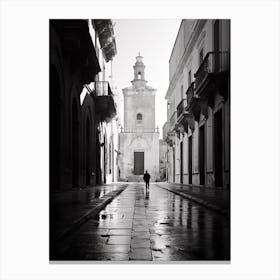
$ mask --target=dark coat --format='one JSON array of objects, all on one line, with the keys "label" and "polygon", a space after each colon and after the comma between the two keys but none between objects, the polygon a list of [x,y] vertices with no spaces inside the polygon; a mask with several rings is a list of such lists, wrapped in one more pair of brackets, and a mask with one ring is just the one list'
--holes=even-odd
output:
[{"label": "dark coat", "polygon": [[150,179],[150,174],[148,173],[144,173],[144,174],[143,178],[145,182],[148,182]]}]

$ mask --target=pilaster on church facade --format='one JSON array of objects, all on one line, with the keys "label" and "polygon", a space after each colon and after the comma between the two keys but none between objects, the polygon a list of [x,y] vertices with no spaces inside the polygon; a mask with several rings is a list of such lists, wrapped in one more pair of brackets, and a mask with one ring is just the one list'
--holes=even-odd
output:
[{"label": "pilaster on church facade", "polygon": [[124,126],[121,131],[120,136],[120,179],[126,181],[141,181],[144,173],[146,170],[150,173],[152,181],[156,181],[159,177],[159,132],[155,125],[155,99],[156,89],[153,88],[147,85],[147,81],[145,78],[145,66],[143,62],[143,57],[139,54],[133,67],[134,71],[134,78],[131,82],[131,86],[123,89],[124,101]]}]

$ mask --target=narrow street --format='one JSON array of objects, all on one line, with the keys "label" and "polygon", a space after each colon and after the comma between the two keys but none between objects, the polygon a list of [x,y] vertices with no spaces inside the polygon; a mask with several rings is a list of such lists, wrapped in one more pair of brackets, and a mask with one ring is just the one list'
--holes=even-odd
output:
[{"label": "narrow street", "polygon": [[134,261],[177,261],[200,260],[230,260],[230,245],[229,221],[221,215],[211,211],[167,190],[161,188],[155,183],[150,185],[150,191],[146,195],[144,184],[138,183],[131,183],[127,188],[101,211],[99,215],[89,220],[65,240],[61,245],[59,260],[73,260]]},{"label": "narrow street", "polygon": [[37,1],[16,1],[2,0],[0,4],[0,151],[0,279],[11,280],[112,280],[280,280],[280,219],[277,215],[280,211],[280,158],[280,113],[279,77],[280,19],[280,1],[169,1],[45,1],[43,6]]},{"label": "narrow street", "polygon": [[[230,19],[184,19],[168,21],[152,21],[128,19],[97,19],[76,19],[50,20],[50,193],[49,260],[54,261],[98,260],[103,261],[230,261],[230,193],[231,189],[230,154]],[[153,182],[148,194],[145,189],[144,182]],[[155,34],[159,34],[159,40],[146,39]]]}]

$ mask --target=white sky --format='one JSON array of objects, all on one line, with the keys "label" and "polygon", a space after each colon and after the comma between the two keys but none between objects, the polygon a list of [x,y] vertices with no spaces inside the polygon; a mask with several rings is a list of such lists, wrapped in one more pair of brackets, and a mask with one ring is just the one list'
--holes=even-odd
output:
[{"label": "white sky", "polygon": [[[162,127],[166,120],[166,101],[164,97],[168,88],[169,82],[169,60],[171,53],[181,21],[182,20],[168,19],[122,19],[120,20],[112,20],[115,24],[114,29],[116,40],[117,50],[117,54],[113,61],[114,84],[118,89],[118,94],[122,95],[122,89],[131,85],[131,81],[134,73],[133,68],[138,52],[143,56],[143,61],[146,66],[145,71],[145,78],[150,86],[157,89],[156,102],[156,126],[159,126],[160,135],[162,135]],[[120,108],[122,114],[124,108]]]}]

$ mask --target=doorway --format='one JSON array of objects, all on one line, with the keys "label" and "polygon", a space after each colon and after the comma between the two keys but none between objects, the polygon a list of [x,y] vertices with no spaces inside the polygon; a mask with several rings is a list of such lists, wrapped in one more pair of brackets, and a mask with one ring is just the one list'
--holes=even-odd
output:
[{"label": "doorway", "polygon": [[90,158],[91,153],[90,140],[90,123],[89,118],[87,118],[86,123],[86,156],[85,154],[86,160],[86,184],[88,187],[91,183],[91,175]]},{"label": "doorway", "polygon": [[176,171],[175,166],[175,149],[176,148],[172,147],[172,151],[173,161],[173,181],[175,184],[175,169]]},{"label": "doorway", "polygon": [[191,135],[188,139],[188,168],[189,180],[189,184],[192,184],[192,137]]},{"label": "doorway", "polygon": [[107,171],[107,144],[106,137],[104,134],[103,145],[103,173],[104,171],[103,176],[103,183],[106,184],[107,180],[106,181]]},{"label": "doorway", "polygon": [[144,174],[144,152],[134,152],[134,175],[140,175]]},{"label": "doorway", "polygon": [[96,154],[95,161],[95,166],[96,184],[99,185],[101,184],[101,170],[100,166],[101,154],[99,135],[99,131],[97,128],[96,133],[96,151],[95,156]]},{"label": "doorway", "polygon": [[214,114],[214,166],[215,186],[218,187],[222,187],[223,185],[223,163],[222,159],[223,151],[223,138],[222,119],[222,109],[221,109]]},{"label": "doorway", "polygon": [[180,144],[180,183],[183,184],[183,140]]},{"label": "doorway", "polygon": [[199,163],[200,181],[200,185],[205,185],[205,127],[204,125],[200,127],[199,132]]}]

